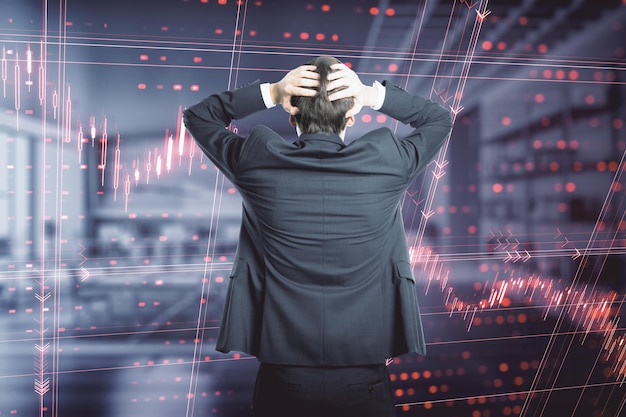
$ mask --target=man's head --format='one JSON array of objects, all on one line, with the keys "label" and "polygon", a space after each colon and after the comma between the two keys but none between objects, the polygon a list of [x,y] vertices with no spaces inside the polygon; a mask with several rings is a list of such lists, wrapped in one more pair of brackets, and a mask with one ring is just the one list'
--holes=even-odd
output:
[{"label": "man's head", "polygon": [[326,87],[328,83],[327,76],[332,72],[331,65],[341,62],[337,59],[329,56],[322,56],[313,59],[306,64],[309,65],[316,65],[316,70],[320,75],[320,84],[318,88],[318,94],[312,97],[294,96],[291,99],[291,104],[300,110],[297,114],[290,116],[290,122],[298,127],[301,133],[327,133],[342,134],[346,127],[354,123],[354,117],[347,118],[346,113],[354,106],[354,98],[348,98],[341,99],[331,102],[328,99],[328,95],[333,92],[326,91]]}]

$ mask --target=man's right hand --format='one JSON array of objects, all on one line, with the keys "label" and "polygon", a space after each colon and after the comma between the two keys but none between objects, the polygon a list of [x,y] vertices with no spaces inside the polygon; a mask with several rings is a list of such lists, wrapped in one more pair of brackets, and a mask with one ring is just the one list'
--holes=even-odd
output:
[{"label": "man's right hand", "polygon": [[344,87],[342,90],[332,92],[328,97],[331,102],[339,99],[353,97],[354,99],[354,106],[346,113],[346,117],[350,117],[359,113],[363,106],[375,106],[377,102],[378,92],[375,87],[363,85],[357,74],[343,63],[338,63],[331,66],[333,70],[328,76],[329,83],[327,86],[327,91],[332,91],[339,88]]},{"label": "man's right hand", "polygon": [[302,65],[292,70],[283,77],[279,82],[270,84],[270,94],[275,104],[281,104],[284,110],[293,116],[299,112],[298,108],[291,105],[291,96],[305,96],[310,97],[314,96],[318,93],[317,89],[319,86],[319,73],[315,72],[316,67],[312,65]]}]

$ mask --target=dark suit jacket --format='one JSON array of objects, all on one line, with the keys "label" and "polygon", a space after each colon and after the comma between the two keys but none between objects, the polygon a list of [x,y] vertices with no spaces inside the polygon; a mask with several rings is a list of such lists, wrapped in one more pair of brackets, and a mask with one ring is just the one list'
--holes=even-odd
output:
[{"label": "dark suit jacket", "polygon": [[243,198],[243,216],[239,244],[230,279],[217,345],[219,351],[239,350],[258,357],[261,361],[279,364],[341,366],[385,363],[385,359],[409,352],[425,353],[425,343],[401,213],[400,202],[406,189],[441,147],[451,128],[450,114],[440,106],[384,82],[386,96],[381,112],[414,128],[411,134],[398,141],[388,128],[379,128],[346,145],[337,134],[302,134],[295,143],[288,143],[266,126],[255,126],[244,139],[226,128],[233,119],[240,119],[265,108],[259,86],[256,82],[233,91],[212,95],[184,111],[186,126],[204,152],[236,187]]}]

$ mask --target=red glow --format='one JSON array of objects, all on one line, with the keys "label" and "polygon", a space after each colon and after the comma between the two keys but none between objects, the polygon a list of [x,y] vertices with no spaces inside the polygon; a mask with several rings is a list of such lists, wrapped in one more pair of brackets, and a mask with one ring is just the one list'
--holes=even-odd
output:
[{"label": "red glow", "polygon": [[501,121],[502,125],[507,126],[509,126],[511,123],[511,118],[507,116],[506,116],[501,119]]},{"label": "red glow", "polygon": [[147,61],[149,58],[150,57],[146,54],[141,54],[139,59],[142,61]]},{"label": "red glow", "polygon": [[575,191],[576,190],[576,186],[575,183],[571,182],[568,182],[565,186],[565,190],[570,193]]},{"label": "red glow", "polygon": [[376,117],[376,122],[381,123],[385,123],[387,121],[387,117],[383,114],[378,114]]},{"label": "red glow", "polygon": [[145,90],[147,88],[146,84],[142,83],[141,83],[139,84],[138,85],[138,89]]},{"label": "red glow", "polygon": [[374,15],[378,15],[380,11],[379,10],[377,7],[371,7],[369,11],[370,14],[376,16]]},{"label": "red glow", "polygon": [[542,94],[540,93],[535,95],[535,102],[539,103],[543,103],[545,99],[545,96]]},{"label": "red glow", "polygon": [[366,123],[370,123],[372,120],[372,116],[368,114],[363,114],[361,118],[362,122]]},{"label": "red glow", "polygon": [[284,32],[283,37],[287,39],[291,38],[292,36],[293,35],[289,32]]},{"label": "red glow", "polygon": [[503,191],[503,187],[502,184],[496,183],[497,184],[493,184],[492,188],[493,192],[498,193],[502,192]]},{"label": "red glow", "polygon": [[309,34],[307,32],[303,32],[301,33],[300,34],[300,39],[305,40],[309,39]]},{"label": "red glow", "polygon": [[390,17],[395,15],[395,9],[391,8],[387,8],[385,12],[386,15]]},{"label": "red glow", "polygon": [[491,50],[493,46],[492,42],[490,41],[483,41],[482,46],[483,49],[486,50]]},{"label": "red glow", "polygon": [[322,4],[321,10],[324,12],[329,12],[331,9],[330,5],[326,4],[324,4],[323,6]]},{"label": "red glow", "polygon": [[398,70],[398,65],[396,64],[390,64],[388,68],[390,72],[397,72]]},{"label": "red glow", "polygon": [[193,60],[194,63],[198,63],[202,62],[202,58],[200,57],[194,57]]},{"label": "red glow", "polygon": [[548,49],[547,45],[543,44],[540,44],[538,47],[538,51],[541,53],[545,53],[549,50]]},{"label": "red glow", "polygon": [[316,40],[321,41],[325,39],[325,35],[321,33],[317,33],[319,34],[316,34]]}]

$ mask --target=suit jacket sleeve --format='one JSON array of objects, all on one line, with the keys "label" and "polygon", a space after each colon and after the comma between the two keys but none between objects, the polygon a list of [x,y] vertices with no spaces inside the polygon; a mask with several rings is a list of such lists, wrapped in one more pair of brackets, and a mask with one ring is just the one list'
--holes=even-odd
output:
[{"label": "suit jacket sleeve", "polygon": [[185,125],[201,149],[222,172],[228,178],[232,180],[234,171],[242,151],[245,139],[227,128],[233,119],[241,119],[256,112],[266,109],[261,93],[259,80],[235,90],[211,95],[202,101],[186,109],[183,114]]},{"label": "suit jacket sleeve", "polygon": [[437,104],[427,99],[413,95],[398,87],[384,81],[385,91],[385,100],[379,111],[397,120],[414,128],[410,134],[400,140],[400,149],[407,164],[408,180],[413,179],[435,156],[447,138],[452,126],[451,113]]}]

